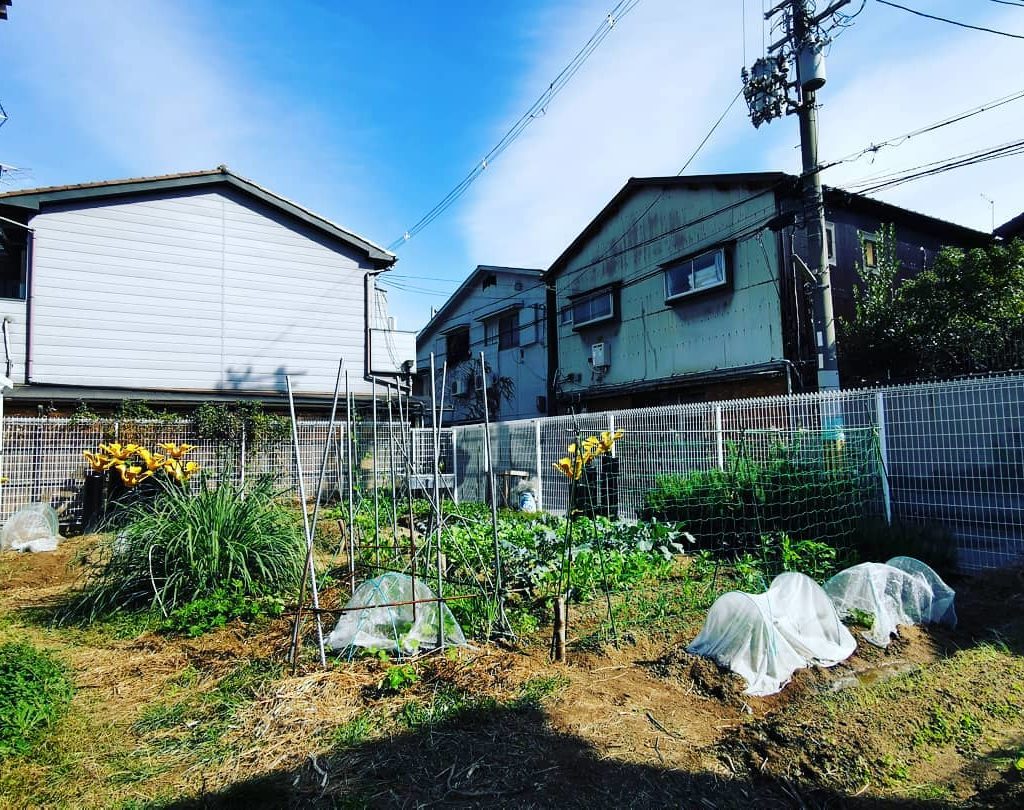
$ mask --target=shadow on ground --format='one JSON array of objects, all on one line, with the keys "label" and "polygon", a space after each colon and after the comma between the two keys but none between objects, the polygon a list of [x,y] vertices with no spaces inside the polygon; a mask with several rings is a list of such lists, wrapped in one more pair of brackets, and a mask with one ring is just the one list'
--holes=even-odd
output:
[{"label": "shadow on ground", "polygon": [[[188,800],[164,804],[162,808],[294,808],[419,807],[428,805],[469,808],[498,807],[533,808],[689,808],[936,808],[949,806],[939,802],[882,800],[821,791],[789,782],[720,776],[704,771],[686,771],[605,759],[582,739],[553,731],[540,707],[529,707],[469,713],[443,724],[331,752],[290,771],[272,773]],[[995,794],[991,806],[1003,806]]]}]

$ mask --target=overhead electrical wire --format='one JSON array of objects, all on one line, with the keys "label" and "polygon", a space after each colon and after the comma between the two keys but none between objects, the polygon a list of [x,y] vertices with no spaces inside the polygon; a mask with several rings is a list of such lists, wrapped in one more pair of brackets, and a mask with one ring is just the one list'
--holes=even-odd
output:
[{"label": "overhead electrical wire", "polygon": [[935,15],[930,14],[886,0],[876,0],[878,3],[908,12],[915,15],[926,18],[964,28],[1017,39],[1024,39],[1024,35],[1007,32],[996,29],[966,23]]},{"label": "overhead electrical wire", "polygon": [[868,154],[878,153],[882,148],[899,146],[914,137],[940,129],[1018,100],[1024,99],[1024,89],[1006,96],[1001,97],[908,132],[869,146],[838,159],[822,164],[821,169],[828,169],[840,164],[854,161]]},{"label": "overhead electrical wire", "polygon": [[497,143],[473,168],[468,174],[410,228],[404,234],[389,245],[390,250],[395,251],[428,226],[462,196],[472,184],[510,145],[516,141],[533,121],[545,114],[548,106],[560,93],[619,22],[639,4],[641,0],[619,0],[587,41],[520,118],[508,129]]}]

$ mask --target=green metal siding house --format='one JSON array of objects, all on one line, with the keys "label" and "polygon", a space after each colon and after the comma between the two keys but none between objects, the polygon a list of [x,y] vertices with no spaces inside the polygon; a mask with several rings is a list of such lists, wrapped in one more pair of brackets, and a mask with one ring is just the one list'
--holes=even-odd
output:
[{"label": "green metal siding house", "polygon": [[[794,219],[799,202],[797,177],[775,172],[630,179],[543,275],[548,285],[550,399],[553,413],[571,407],[598,410],[809,390],[815,388],[816,356],[807,276],[793,256],[802,252],[803,239]],[[826,189],[826,212],[836,314],[851,315],[857,265],[863,265],[862,244],[868,244],[882,224],[895,223],[900,256],[910,273],[922,268],[943,244],[982,245],[990,236],[841,190]]]}]

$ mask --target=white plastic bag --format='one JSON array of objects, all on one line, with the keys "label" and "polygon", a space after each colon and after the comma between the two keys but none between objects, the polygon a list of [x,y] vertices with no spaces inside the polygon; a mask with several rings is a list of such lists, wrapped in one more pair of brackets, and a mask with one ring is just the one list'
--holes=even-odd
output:
[{"label": "white plastic bag", "polygon": [[[445,643],[463,647],[466,643],[464,634],[446,604],[431,601],[436,596],[421,578],[416,580],[414,593],[412,577],[400,573],[388,572],[379,577],[365,581],[356,588],[335,628],[325,641],[332,649],[343,649],[350,646],[396,651],[408,654],[437,645],[439,618],[443,623]],[[415,619],[413,605],[408,603],[415,599],[419,602],[415,606]]]},{"label": "white plastic bag", "polygon": [[10,549],[18,551],[54,551],[63,539],[59,534],[59,522],[56,512],[46,503],[32,503],[18,510],[6,522],[0,534],[0,549]]}]

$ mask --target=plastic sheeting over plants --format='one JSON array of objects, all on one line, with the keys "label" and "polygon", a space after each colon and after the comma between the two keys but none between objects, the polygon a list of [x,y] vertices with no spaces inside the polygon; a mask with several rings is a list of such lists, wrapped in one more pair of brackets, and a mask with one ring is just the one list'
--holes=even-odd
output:
[{"label": "plastic sheeting over plants", "polygon": [[18,510],[6,522],[0,534],[0,549],[35,552],[54,551],[63,539],[59,534],[59,524],[57,515],[52,507],[44,503],[32,503]]},{"label": "plastic sheeting over plants", "polygon": [[824,588],[833,602],[840,616],[851,619],[866,626],[864,637],[874,645],[887,647],[899,624],[908,625],[931,623],[957,624],[954,605],[955,593],[932,568],[912,557],[894,557],[886,563],[863,563],[841,571],[826,582]]},{"label": "plastic sheeting over plants", "polygon": [[701,631],[687,649],[690,653],[710,657],[747,680],[746,695],[759,696],[774,694],[782,689],[796,670],[812,665],[832,666],[849,657],[857,647],[854,638],[840,620],[834,606],[821,586],[805,575],[788,571],[776,577],[765,593],[755,595],[736,591],[724,594],[712,605]]},{"label": "plastic sheeting over plants", "polygon": [[[416,579],[414,590],[412,578],[404,573],[388,572],[379,577],[365,581],[356,588],[335,628],[325,641],[333,649],[361,647],[411,654],[420,649],[437,647],[439,623],[443,622],[445,644],[460,646],[466,645],[464,634],[447,605],[433,600],[437,597],[422,579]],[[410,604],[415,599],[418,603]]]}]

